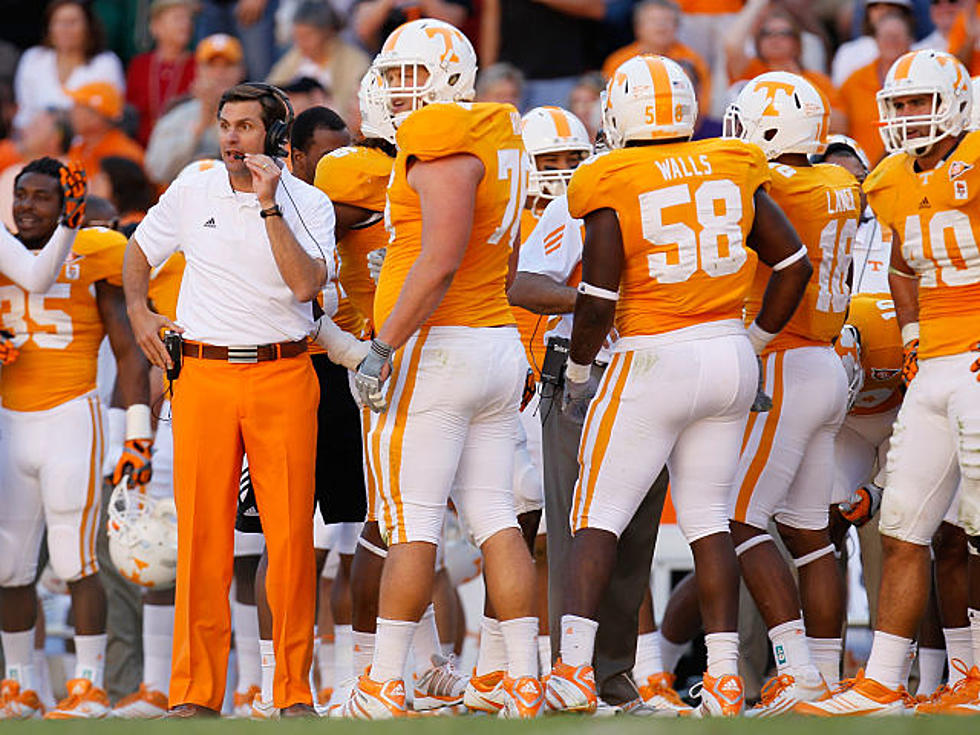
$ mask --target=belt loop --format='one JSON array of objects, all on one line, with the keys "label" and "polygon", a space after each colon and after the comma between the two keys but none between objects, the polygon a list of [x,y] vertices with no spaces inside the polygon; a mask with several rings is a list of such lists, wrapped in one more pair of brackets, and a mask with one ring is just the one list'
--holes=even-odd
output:
[{"label": "belt loop", "polygon": [[275,349],[275,359],[282,359],[282,351],[283,343],[275,343],[274,347]]}]

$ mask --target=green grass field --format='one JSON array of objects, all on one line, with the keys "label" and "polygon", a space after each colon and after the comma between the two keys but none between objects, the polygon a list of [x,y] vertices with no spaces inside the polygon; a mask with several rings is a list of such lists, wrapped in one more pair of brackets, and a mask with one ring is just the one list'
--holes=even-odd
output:
[{"label": "green grass field", "polygon": [[75,735],[126,735],[137,732],[142,735],[179,731],[183,735],[248,735],[273,731],[279,735],[301,735],[327,731],[341,735],[495,735],[501,731],[528,732],[537,735],[755,735],[885,735],[952,735],[977,731],[978,722],[971,719],[903,717],[822,720],[791,717],[764,721],[740,719],[730,721],[716,720],[705,721],[652,719],[623,716],[606,719],[591,719],[573,716],[550,716],[533,722],[508,722],[486,717],[464,717],[428,718],[397,722],[371,723],[329,720],[267,723],[236,720],[164,722],[107,721],[50,723],[37,721],[0,724],[0,732],[22,734],[58,732]]}]

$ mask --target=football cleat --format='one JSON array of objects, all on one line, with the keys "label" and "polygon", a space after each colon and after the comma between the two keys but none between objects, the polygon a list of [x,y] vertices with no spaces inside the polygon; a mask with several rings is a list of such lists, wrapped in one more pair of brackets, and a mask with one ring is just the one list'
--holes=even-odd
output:
[{"label": "football cleat", "polygon": [[792,710],[797,703],[814,701],[830,696],[830,692],[822,678],[813,684],[798,682],[792,675],[778,675],[766,682],[761,691],[761,701],[754,707],[746,712],[746,717],[769,717],[786,713]]},{"label": "football cleat", "polygon": [[336,711],[331,708],[330,716],[349,719],[380,720],[406,716],[405,691],[404,682],[400,679],[394,679],[383,682],[375,682],[366,674],[359,677],[357,684],[351,691],[348,699]]},{"label": "football cleat", "polygon": [[540,680],[535,677],[527,676],[519,677],[515,679],[505,675],[502,681],[502,687],[505,693],[505,702],[497,717],[505,719],[532,719],[541,715],[544,704],[544,689]]},{"label": "football cleat", "polygon": [[951,686],[943,687],[925,701],[915,707],[915,714],[974,714],[980,711],[977,706],[980,701],[980,668],[975,666],[968,669],[961,659],[953,659],[952,663],[954,668],[963,673],[964,677]]},{"label": "football cleat", "polygon": [[744,707],[744,684],[740,676],[734,675],[726,675],[715,678],[705,672],[701,683],[691,688],[690,693],[692,697],[700,697],[700,706],[693,712],[696,717],[734,717],[740,715]]},{"label": "football cleat", "polygon": [[793,707],[793,713],[818,716],[876,716],[902,713],[915,702],[904,688],[891,689],[872,679],[866,678],[862,669],[854,679],[842,681],[829,697],[820,701],[800,702]]},{"label": "football cleat", "polygon": [[121,699],[111,711],[108,717],[124,719],[154,719],[163,717],[168,712],[168,697],[160,691],[148,689],[145,683],[142,683],[137,691]]},{"label": "football cleat", "polygon": [[444,657],[437,654],[431,657],[431,666],[419,675],[415,675],[414,690],[414,696],[412,708],[416,711],[425,711],[455,705],[462,703],[467,685],[467,678],[457,671],[454,664],[454,657]]},{"label": "football cleat", "polygon": [[104,718],[110,713],[110,705],[106,692],[102,689],[94,686],[92,682],[87,679],[76,678],[69,680],[66,684],[69,696],[57,704],[55,709],[44,715],[45,719],[59,720],[72,719],[99,719]]},{"label": "football cleat", "polygon": [[21,691],[19,682],[11,679],[5,679],[0,684],[0,720],[20,720],[40,717],[44,712],[44,707],[35,691],[31,690]]},{"label": "football cleat", "polygon": [[319,690],[317,694],[317,700],[316,702],[317,706],[322,707],[326,706],[330,701],[333,695],[334,689],[331,687],[324,687]]},{"label": "football cleat", "polygon": [[653,709],[659,716],[690,716],[693,712],[693,708],[685,704],[673,687],[675,679],[674,675],[668,672],[661,672],[649,676],[645,684],[638,687],[640,696],[646,706]]},{"label": "football cleat", "polygon": [[545,697],[550,710],[593,713],[597,710],[597,693],[593,668],[589,665],[574,667],[565,665],[559,657],[547,678]]},{"label": "football cleat", "polygon": [[236,691],[233,696],[233,707],[232,716],[238,718],[250,718],[252,715],[252,704],[255,699],[260,696],[261,691],[260,687],[256,685],[252,685],[243,693]]},{"label": "football cleat", "polygon": [[275,706],[272,701],[264,701],[260,694],[255,696],[250,706],[249,719],[261,721],[279,719],[280,711]]},{"label": "football cleat", "polygon": [[467,684],[464,692],[463,701],[468,710],[493,714],[499,713],[506,701],[506,693],[503,688],[503,679],[505,675],[503,671],[495,671],[479,676],[474,673]]}]

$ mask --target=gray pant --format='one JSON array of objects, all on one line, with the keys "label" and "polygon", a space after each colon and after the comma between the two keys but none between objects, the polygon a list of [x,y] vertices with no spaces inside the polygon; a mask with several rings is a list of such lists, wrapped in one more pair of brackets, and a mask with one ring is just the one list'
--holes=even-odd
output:
[{"label": "gray pant", "polygon": [[[659,522],[667,488],[667,473],[664,469],[655,481],[619,541],[616,563],[597,615],[599,625],[595,645],[595,675],[600,696],[610,704],[620,704],[638,696],[630,675],[635,661],[639,609],[648,586]],[[549,577],[549,614],[553,656],[559,652],[565,565],[571,546],[569,520],[573,493],[579,470],[577,457],[582,426],[563,415],[560,409],[561,389],[542,384],[542,396],[539,409],[543,428],[544,483]],[[593,367],[593,373],[601,376],[603,368]]]}]

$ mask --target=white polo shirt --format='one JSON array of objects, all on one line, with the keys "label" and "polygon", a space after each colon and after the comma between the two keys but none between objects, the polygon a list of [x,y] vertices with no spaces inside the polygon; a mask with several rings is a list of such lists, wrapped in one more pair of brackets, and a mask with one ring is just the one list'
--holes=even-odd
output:
[{"label": "white polo shirt", "polygon": [[[187,171],[174,181],[136,229],[134,237],[152,267],[158,266],[177,250],[185,254],[186,262],[177,308],[177,323],[185,329],[184,338],[211,344],[229,346],[264,344],[303,339],[313,328],[311,302],[300,303],[283,280],[276,265],[256,194],[233,191],[224,164],[217,162],[207,169]],[[335,275],[334,209],[326,194],[293,176],[285,168],[275,197],[286,222],[302,248],[313,258],[325,260],[328,280]]]}]

